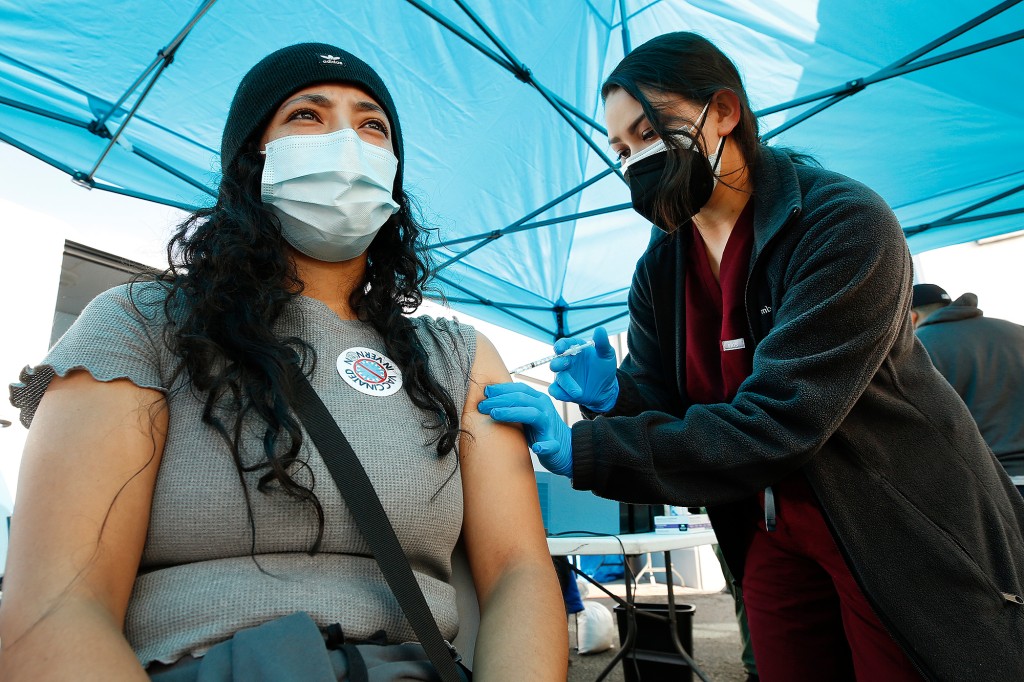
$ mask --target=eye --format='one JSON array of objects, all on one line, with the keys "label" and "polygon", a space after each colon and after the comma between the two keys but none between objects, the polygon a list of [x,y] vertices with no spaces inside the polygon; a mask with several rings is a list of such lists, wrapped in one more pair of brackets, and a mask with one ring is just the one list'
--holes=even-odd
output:
[{"label": "eye", "polygon": [[630,155],[630,151],[628,147],[617,151],[617,160],[621,162],[625,159]]},{"label": "eye", "polygon": [[389,137],[389,132],[386,124],[382,121],[378,119],[369,119],[363,123],[363,127],[369,127],[378,131],[386,138]]},{"label": "eye", "polygon": [[652,129],[647,129],[641,133],[641,139],[646,142],[653,140],[657,137],[657,133]]},{"label": "eye", "polygon": [[320,120],[318,115],[314,110],[306,108],[301,108],[292,112],[286,117],[286,121],[299,120],[311,120],[316,121]]}]

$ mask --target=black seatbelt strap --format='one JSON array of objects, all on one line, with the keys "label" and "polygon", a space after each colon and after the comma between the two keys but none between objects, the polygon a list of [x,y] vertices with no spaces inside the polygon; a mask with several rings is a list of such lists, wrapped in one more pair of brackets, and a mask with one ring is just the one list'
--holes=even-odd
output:
[{"label": "black seatbelt strap", "polygon": [[293,364],[294,409],[324,461],[355,521],[362,536],[369,546],[383,574],[424,650],[444,682],[459,682],[463,679],[455,664],[460,658],[454,647],[443,638],[378,496],[358,457],[331,414],[298,366]]}]

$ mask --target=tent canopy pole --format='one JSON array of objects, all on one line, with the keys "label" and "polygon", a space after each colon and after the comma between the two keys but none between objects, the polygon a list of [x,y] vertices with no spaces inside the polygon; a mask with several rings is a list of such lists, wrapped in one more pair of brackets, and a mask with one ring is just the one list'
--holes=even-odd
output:
[{"label": "tent canopy pole", "polygon": [[[991,18],[1021,2],[1023,0],[1009,0],[981,14],[924,46],[876,72],[881,73],[904,66],[942,45],[970,30]],[[755,115],[759,117],[768,115],[847,92],[859,80],[868,79],[855,79],[843,85],[837,86],[756,111]]]},{"label": "tent canopy pole", "polygon": [[1019,214],[1024,214],[1024,208],[1019,208],[970,216],[966,215],[979,209],[1008,197],[1024,191],[1024,183],[982,200],[934,221],[910,227],[904,229],[904,233],[908,236],[920,233],[932,228],[959,224],[1003,217]]},{"label": "tent canopy pole", "polygon": [[987,11],[869,76],[848,81],[845,85],[832,88],[755,112],[755,116],[763,116],[828,97],[825,101],[787,121],[761,137],[764,142],[780,134],[872,84],[896,77],[1024,38],[1024,31],[1018,31],[914,63],[918,58],[968,31],[1004,11],[1020,3],[1023,0],[1008,0]]},{"label": "tent canopy pole", "polygon": [[460,291],[476,301],[481,305],[492,307],[502,311],[505,314],[521,322],[542,332],[546,335],[551,335],[551,331],[532,321],[494,302],[484,298],[454,283],[441,275],[436,278],[448,286]]},{"label": "tent canopy pole", "polygon": [[[102,137],[111,136],[109,141],[92,168],[88,173],[75,172],[71,178],[74,183],[90,189],[96,186],[94,177],[99,168],[150,91],[164,71],[173,61],[176,52],[185,38],[199,20],[217,0],[207,0],[204,4],[178,33],[167,46],[157,51],[156,57],[137,79],[105,113],[89,124],[89,130]],[[111,135],[106,127],[106,123],[113,114],[154,70],[155,72],[115,133]]]},{"label": "tent canopy pole", "polygon": [[619,0],[619,8],[621,28],[621,34],[623,46],[623,52],[624,56],[629,54],[631,51],[631,45],[630,34],[628,24],[628,18],[626,12],[625,0]]},{"label": "tent canopy pole", "polygon": [[436,244],[424,246],[421,250],[430,250],[468,241],[485,240],[492,240],[512,231],[539,215],[577,194],[596,182],[611,174],[612,170],[606,169],[535,210],[504,228],[477,235],[447,241]]}]

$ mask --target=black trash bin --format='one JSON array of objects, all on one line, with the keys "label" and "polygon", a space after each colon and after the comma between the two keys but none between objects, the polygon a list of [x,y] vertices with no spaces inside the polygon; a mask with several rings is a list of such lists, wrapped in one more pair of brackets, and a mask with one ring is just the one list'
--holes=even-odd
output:
[{"label": "black trash bin", "polygon": [[[668,618],[668,604],[636,603],[636,634],[634,651],[627,653],[622,662],[625,682],[692,682],[693,670],[675,648],[667,621],[644,616],[645,612]],[[695,606],[688,604],[676,604],[676,626],[679,639],[688,655],[693,656],[692,628]],[[624,643],[627,633],[627,613],[624,607],[617,605],[614,609],[618,626],[620,643]]]}]

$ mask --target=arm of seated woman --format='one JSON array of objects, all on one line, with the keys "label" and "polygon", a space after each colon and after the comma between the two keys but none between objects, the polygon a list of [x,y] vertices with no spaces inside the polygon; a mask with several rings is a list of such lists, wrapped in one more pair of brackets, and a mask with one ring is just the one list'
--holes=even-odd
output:
[{"label": "arm of seated woman", "polygon": [[568,637],[563,602],[546,544],[534,475],[527,445],[520,426],[497,423],[477,410],[485,385],[511,380],[495,348],[486,337],[479,334],[462,424],[464,431],[460,446],[464,501],[463,537],[481,608],[481,624],[474,657],[474,678],[480,680],[504,679],[565,680],[567,673]]},{"label": "arm of seated woman", "polygon": [[74,371],[65,378],[55,377],[44,395],[28,435],[20,470],[16,511],[13,517],[0,620],[0,678],[11,681],[48,679],[101,680],[147,680],[146,675],[121,630],[146,537],[151,502],[167,429],[166,402],[158,391],[140,388],[127,380],[100,382],[84,371]]}]

